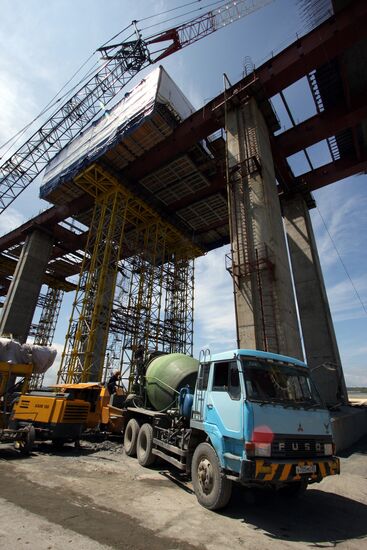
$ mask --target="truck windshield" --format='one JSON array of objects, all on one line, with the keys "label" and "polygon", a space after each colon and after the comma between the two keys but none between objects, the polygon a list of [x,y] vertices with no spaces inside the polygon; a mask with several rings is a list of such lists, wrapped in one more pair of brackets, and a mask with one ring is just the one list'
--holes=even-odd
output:
[{"label": "truck windshield", "polygon": [[246,388],[247,399],[252,401],[285,403],[294,406],[322,406],[320,398],[310,378],[306,368],[274,361],[255,359],[241,358],[242,362]]}]

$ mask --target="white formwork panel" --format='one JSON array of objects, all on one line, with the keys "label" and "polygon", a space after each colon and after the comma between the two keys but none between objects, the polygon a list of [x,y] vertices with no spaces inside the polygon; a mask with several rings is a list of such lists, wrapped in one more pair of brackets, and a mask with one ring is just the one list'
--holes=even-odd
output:
[{"label": "white formwork panel", "polygon": [[154,121],[143,128],[144,124],[152,117],[158,105],[164,105],[172,114],[176,120],[183,120],[193,113],[194,109],[182,92],[162,67],[158,67],[149,74],[122,99],[118,104],[96,121],[63,149],[47,166],[40,192],[41,197],[46,199],[60,194],[55,192],[56,188],[72,178],[82,169],[106,153],[111,152],[120,145],[126,152],[126,160],[122,165],[142,154],[166,136],[169,132],[169,127],[161,120]]}]

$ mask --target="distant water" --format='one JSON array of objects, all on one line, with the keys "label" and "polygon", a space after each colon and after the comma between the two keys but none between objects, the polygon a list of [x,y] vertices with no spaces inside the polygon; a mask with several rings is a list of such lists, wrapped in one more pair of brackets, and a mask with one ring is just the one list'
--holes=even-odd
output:
[{"label": "distant water", "polygon": [[356,398],[357,399],[366,399],[367,401],[367,392],[362,392],[358,391],[348,390],[348,395],[350,399]]}]

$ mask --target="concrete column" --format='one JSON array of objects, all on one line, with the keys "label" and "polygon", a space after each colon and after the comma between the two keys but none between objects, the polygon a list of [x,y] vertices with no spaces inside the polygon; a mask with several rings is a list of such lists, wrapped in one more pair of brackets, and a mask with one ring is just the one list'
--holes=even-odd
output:
[{"label": "concrete column", "polygon": [[100,378],[103,373],[108,335],[111,313],[111,305],[114,299],[115,285],[116,284],[114,272],[111,269],[108,273],[102,289],[99,290],[99,294],[100,306],[96,324],[93,354],[93,358],[89,370],[88,381],[95,382],[101,382]]},{"label": "concrete column", "polygon": [[281,353],[299,358],[303,357],[289,263],[267,126],[265,121],[254,99],[250,99],[245,105],[230,111],[227,116],[227,136],[229,179],[229,199],[232,251],[232,270],[234,284],[238,345],[244,348],[253,348]]},{"label": "concrete column", "polygon": [[308,364],[313,372],[313,377],[325,402],[330,405],[347,401],[347,393],[337,344],[315,240],[308,208],[302,196],[299,195],[283,201],[283,209],[292,267],[306,355]]},{"label": "concrete column", "polygon": [[27,237],[14,274],[6,299],[3,309],[0,324],[0,334],[10,334],[22,343],[26,342],[29,332],[41,287],[48,262],[52,251],[53,241],[51,236],[39,230],[36,230]]}]

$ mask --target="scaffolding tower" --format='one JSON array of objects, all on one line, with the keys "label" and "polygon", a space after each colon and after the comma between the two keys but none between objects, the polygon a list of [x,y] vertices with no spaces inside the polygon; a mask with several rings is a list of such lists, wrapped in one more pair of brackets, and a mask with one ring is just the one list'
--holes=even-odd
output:
[{"label": "scaffolding tower", "polygon": [[130,368],[133,363],[134,351],[142,344],[147,352],[160,351],[170,353],[177,352],[192,355],[193,351],[193,306],[194,284],[194,259],[173,254],[169,259],[161,259],[158,265],[145,261],[142,253],[125,261],[119,275],[116,287],[118,291],[112,312],[107,349],[104,379],[115,370],[121,371],[124,385],[128,388],[131,384],[133,373]]},{"label": "scaffolding tower", "polygon": [[94,197],[95,203],[85,253],[78,284],[58,378],[58,382],[104,381],[110,369],[125,372],[127,378],[132,377],[129,371],[136,348],[142,344],[145,350],[179,351],[192,354],[193,332],[193,312],[194,258],[202,254],[201,250],[143,201],[126,188],[117,178],[96,163],[75,177],[74,182]]},{"label": "scaffolding tower", "polygon": [[[39,297],[37,305],[41,310],[41,311],[38,323],[32,323],[29,335],[34,337],[34,344],[45,346],[51,346],[53,341],[55,330],[59,315],[64,294],[64,291],[60,288],[55,288],[48,286],[45,294],[41,293]],[[44,374],[33,374],[30,381],[30,388],[33,389],[42,387],[44,378]]]}]

